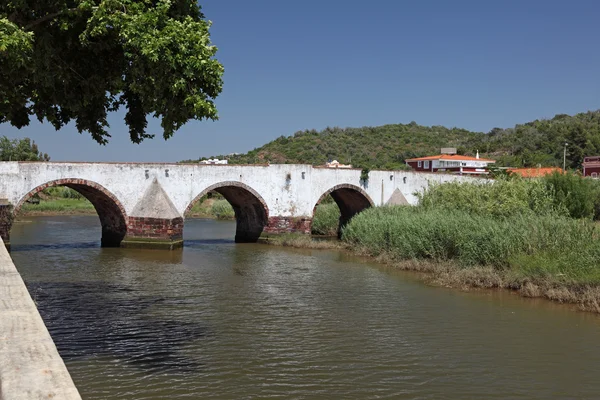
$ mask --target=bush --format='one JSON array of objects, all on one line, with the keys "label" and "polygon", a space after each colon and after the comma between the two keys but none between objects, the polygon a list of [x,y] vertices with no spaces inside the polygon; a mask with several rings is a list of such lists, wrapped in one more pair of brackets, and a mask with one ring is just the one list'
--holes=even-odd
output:
[{"label": "bush", "polygon": [[553,173],[555,174],[545,176],[542,180],[546,187],[553,195],[554,203],[556,207],[564,207],[572,218],[587,218],[600,219],[600,186],[597,181],[570,173]]},{"label": "bush", "polygon": [[216,200],[212,205],[211,209],[211,213],[218,219],[235,219],[235,214],[233,208],[227,200]]},{"label": "bush", "polygon": [[519,214],[552,215],[565,215],[565,209],[561,204],[556,202],[551,188],[540,180],[508,179],[499,179],[501,180],[475,183],[471,182],[455,182],[439,184],[432,184],[425,192],[418,195],[420,206],[426,209],[439,208],[449,210],[459,210],[480,215],[485,215],[497,217],[507,217]]},{"label": "bush", "polygon": [[339,208],[335,202],[329,202],[324,204],[322,203],[317,206],[314,215],[312,225],[312,234],[319,235],[328,235],[332,236],[337,234],[339,224],[340,212]]},{"label": "bush", "polygon": [[[416,208],[396,206],[369,209],[354,217],[343,231],[343,240],[374,256],[385,254],[396,260],[417,259],[429,259],[437,261],[455,260],[466,266],[491,266],[499,270],[514,269],[524,274],[554,274],[558,271],[571,279],[600,275],[600,267],[594,262],[600,255],[600,244],[594,222],[553,216],[519,215],[499,219],[491,216],[471,214],[464,211]],[[546,266],[545,261],[553,259],[553,266]]]},{"label": "bush", "polygon": [[56,186],[52,187],[48,187],[41,192],[50,197],[55,197],[69,199],[83,199],[84,197],[78,192],[68,187],[64,186]]}]

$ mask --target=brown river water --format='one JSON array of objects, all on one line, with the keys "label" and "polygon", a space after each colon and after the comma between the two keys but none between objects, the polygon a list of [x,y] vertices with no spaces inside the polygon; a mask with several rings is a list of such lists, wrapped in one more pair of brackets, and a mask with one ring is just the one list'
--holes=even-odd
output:
[{"label": "brown river water", "polygon": [[507,292],[464,292],[426,286],[412,274],[395,271],[337,251],[297,250],[258,244],[234,244],[235,223],[196,219],[186,220],[184,250],[172,252],[99,247],[100,227],[96,216],[28,217],[12,229],[12,255],[83,398],[88,399],[570,399],[600,399],[600,317],[544,301],[526,300]]}]

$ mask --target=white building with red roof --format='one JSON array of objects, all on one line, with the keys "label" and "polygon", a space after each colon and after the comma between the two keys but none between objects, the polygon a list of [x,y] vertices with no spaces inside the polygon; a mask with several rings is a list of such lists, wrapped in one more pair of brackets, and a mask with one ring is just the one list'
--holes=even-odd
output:
[{"label": "white building with red roof", "polygon": [[429,156],[410,159],[405,160],[406,164],[416,171],[423,172],[446,172],[462,174],[471,174],[478,175],[487,174],[489,164],[495,163],[495,160],[480,158],[479,153],[474,157],[455,154],[447,153],[433,156]]}]

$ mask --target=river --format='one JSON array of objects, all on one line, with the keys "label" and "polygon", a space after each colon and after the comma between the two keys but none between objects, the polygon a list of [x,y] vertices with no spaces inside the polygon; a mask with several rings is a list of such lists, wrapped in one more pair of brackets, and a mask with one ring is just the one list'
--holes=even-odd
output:
[{"label": "river", "polygon": [[186,220],[184,250],[173,252],[99,247],[100,227],[97,217],[64,216],[56,217],[30,217],[14,225],[12,232],[12,257],[22,275],[75,382],[84,399],[442,399],[594,399],[600,392],[596,369],[600,364],[600,317],[544,301],[523,299],[511,293],[486,291],[464,292],[426,286],[412,274],[395,271],[337,251],[297,250],[257,244],[234,244],[235,223],[196,219]]}]

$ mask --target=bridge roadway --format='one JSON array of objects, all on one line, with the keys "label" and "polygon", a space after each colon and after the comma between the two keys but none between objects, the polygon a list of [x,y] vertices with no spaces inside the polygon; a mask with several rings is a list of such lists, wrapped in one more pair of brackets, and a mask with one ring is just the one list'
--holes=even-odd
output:
[{"label": "bridge roadway", "polygon": [[220,165],[141,163],[34,162],[0,162],[0,198],[9,205],[0,205],[0,236],[8,245],[12,220],[26,201],[39,191],[52,186],[67,186],[77,191],[91,201],[99,216],[102,227],[102,246],[150,247],[172,249],[182,245],[184,220],[195,202],[210,191],[215,191],[223,195],[234,208],[237,224],[235,241],[240,242],[253,242],[263,235],[291,232],[309,234],[315,207],[329,194],[341,208],[340,227],[365,208],[390,204],[417,204],[415,193],[422,191],[432,182],[446,182],[473,178],[447,174],[420,173],[407,171],[370,171],[367,181],[361,180],[361,169],[335,169],[294,164],[258,165]]}]

